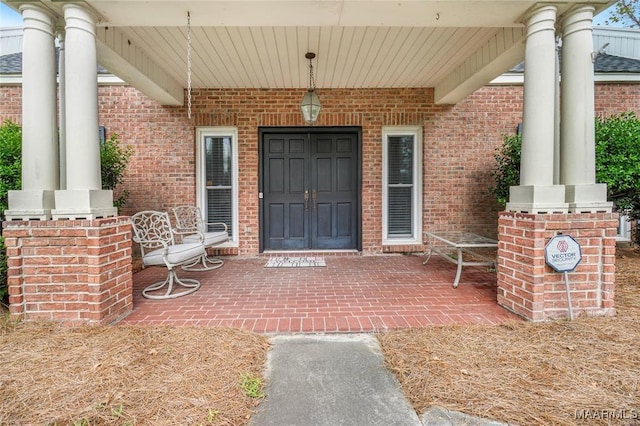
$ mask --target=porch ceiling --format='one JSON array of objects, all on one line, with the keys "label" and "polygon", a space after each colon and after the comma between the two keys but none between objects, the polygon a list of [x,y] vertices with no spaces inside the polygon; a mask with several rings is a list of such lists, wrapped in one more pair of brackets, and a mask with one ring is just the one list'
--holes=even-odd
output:
[{"label": "porch ceiling", "polygon": [[[368,88],[435,87],[437,103],[455,103],[521,61],[524,56],[522,16],[537,3],[530,0],[443,0],[375,1],[353,0],[213,0],[209,1],[163,0],[85,0],[98,17],[98,61],[117,76],[164,104],[183,104],[183,90],[187,85],[187,11],[191,14],[192,35],[192,87],[197,88],[306,88],[308,81],[308,62],[303,56],[308,51],[315,52],[314,68],[318,88]],[[62,0],[41,0],[43,4],[61,16]],[[566,1],[557,4],[560,15],[581,2]],[[596,0],[599,12],[612,1]],[[9,0],[15,6],[23,2]]]}]

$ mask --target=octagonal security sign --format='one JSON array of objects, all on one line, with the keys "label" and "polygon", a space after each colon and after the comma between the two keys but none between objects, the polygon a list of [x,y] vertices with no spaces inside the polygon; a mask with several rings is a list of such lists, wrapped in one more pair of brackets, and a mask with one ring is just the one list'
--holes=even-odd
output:
[{"label": "octagonal security sign", "polygon": [[580,245],[573,237],[566,235],[557,235],[549,241],[545,247],[545,257],[546,263],[550,266],[557,272],[570,272],[574,270],[580,262],[582,258]]}]

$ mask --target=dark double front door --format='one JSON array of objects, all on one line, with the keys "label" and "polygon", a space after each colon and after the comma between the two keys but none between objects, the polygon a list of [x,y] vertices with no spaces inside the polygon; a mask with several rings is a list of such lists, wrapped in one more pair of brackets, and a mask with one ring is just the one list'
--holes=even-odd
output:
[{"label": "dark double front door", "polygon": [[360,210],[359,201],[359,133],[355,131],[348,132],[332,131],[280,131],[261,131],[262,240],[261,245],[264,250],[358,249],[359,239]]}]

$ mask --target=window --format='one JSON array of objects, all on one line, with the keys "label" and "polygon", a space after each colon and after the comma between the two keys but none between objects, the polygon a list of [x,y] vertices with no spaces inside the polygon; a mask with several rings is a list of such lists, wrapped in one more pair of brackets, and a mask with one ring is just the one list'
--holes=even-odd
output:
[{"label": "window", "polygon": [[383,244],[422,244],[422,166],[421,162],[422,156],[421,135],[422,131],[420,127],[388,127],[383,129]]},{"label": "window", "polygon": [[238,246],[238,215],[237,211],[238,197],[237,184],[238,180],[237,133],[237,128],[201,128],[197,130],[197,147],[196,151],[197,171],[197,204],[203,212],[206,222],[224,222],[228,227],[230,239],[229,245]]}]

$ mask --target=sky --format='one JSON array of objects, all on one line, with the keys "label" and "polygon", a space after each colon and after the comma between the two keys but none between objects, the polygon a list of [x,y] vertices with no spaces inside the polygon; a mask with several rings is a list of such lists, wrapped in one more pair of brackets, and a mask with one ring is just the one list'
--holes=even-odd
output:
[{"label": "sky", "polygon": [[[0,28],[14,27],[18,26],[22,26],[22,19],[20,14],[7,6],[6,4],[0,2]],[[594,20],[594,25],[602,25],[608,13],[607,11],[602,11]]]},{"label": "sky", "polygon": [[0,28],[14,27],[18,26],[22,26],[22,18],[20,14],[9,7],[5,3],[0,3]]}]

